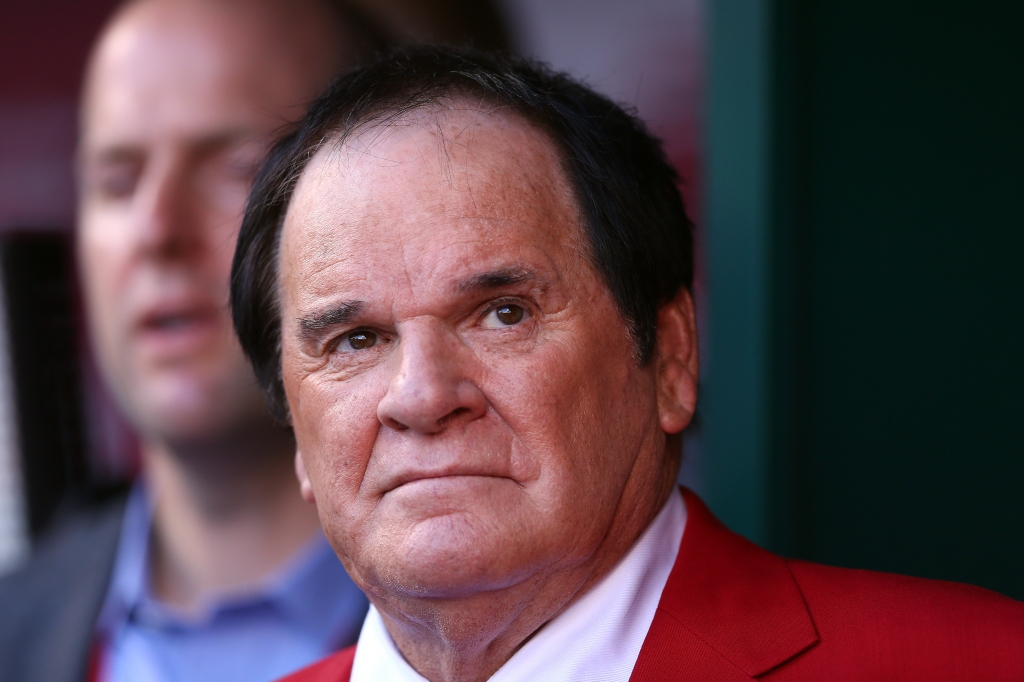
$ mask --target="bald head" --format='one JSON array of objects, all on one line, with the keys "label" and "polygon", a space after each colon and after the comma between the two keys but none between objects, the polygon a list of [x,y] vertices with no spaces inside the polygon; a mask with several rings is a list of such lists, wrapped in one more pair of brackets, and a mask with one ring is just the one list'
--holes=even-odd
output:
[{"label": "bald head", "polygon": [[[112,19],[94,50],[87,73],[83,113],[83,133],[99,132],[112,106],[129,104],[128,100],[147,100],[138,104],[183,108],[196,106],[200,99],[224,100],[235,97],[266,114],[294,118],[302,114],[302,108],[328,81],[355,58],[355,38],[323,0],[137,0],[125,5]],[[158,87],[168,94],[162,98],[155,91]]]},{"label": "bald head", "polygon": [[120,403],[143,434],[168,441],[220,438],[265,417],[261,398],[231,330],[227,310],[227,286],[234,243],[252,172],[275,130],[302,115],[306,104],[341,70],[356,59],[358,38],[324,0],[137,0],[122,7],[102,34],[89,63],[83,102],[80,157],[79,252],[90,328],[101,366]]}]

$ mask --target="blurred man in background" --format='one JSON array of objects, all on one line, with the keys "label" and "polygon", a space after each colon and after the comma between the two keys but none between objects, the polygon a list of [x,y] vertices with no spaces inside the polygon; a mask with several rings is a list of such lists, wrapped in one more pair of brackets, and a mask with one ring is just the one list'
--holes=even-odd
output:
[{"label": "blurred man in background", "polygon": [[324,539],[314,509],[303,502],[293,481],[293,436],[272,421],[232,331],[227,305],[228,277],[241,214],[254,167],[277,128],[304,114],[304,107],[333,76],[409,29],[400,25],[390,36],[366,9],[318,0],[137,0],[122,7],[102,35],[90,60],[82,105],[78,245],[89,327],[100,366],[119,404],[142,438],[142,475],[126,499],[77,518],[35,556],[29,567],[0,584],[0,680],[190,681],[269,680],[355,641],[366,609],[365,598],[352,583]]}]

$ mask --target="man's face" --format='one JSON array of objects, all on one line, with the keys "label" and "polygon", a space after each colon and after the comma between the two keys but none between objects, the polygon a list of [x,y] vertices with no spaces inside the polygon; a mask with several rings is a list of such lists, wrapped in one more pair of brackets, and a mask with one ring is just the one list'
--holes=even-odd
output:
[{"label": "man's face", "polygon": [[132,5],[104,36],[91,66],[84,105],[80,168],[79,250],[92,336],[102,367],[120,402],[140,429],[164,438],[188,440],[216,435],[263,414],[262,400],[232,331],[227,304],[228,279],[236,236],[252,174],[270,132],[298,114],[333,68],[325,30],[307,30],[305,40],[319,48],[296,47],[295,27],[276,30],[272,5],[157,1]]},{"label": "man's face", "polygon": [[636,365],[633,344],[609,290],[591,263],[573,198],[549,139],[516,118],[505,118],[470,105],[442,114],[423,113],[394,126],[366,130],[337,150],[328,144],[313,159],[297,186],[282,232],[280,267],[283,378],[301,458],[326,533],[354,578],[373,595],[398,592],[428,597],[456,597],[510,586],[538,574],[573,568],[590,558],[625,505],[627,481],[663,464],[666,438],[659,421],[654,370]]}]

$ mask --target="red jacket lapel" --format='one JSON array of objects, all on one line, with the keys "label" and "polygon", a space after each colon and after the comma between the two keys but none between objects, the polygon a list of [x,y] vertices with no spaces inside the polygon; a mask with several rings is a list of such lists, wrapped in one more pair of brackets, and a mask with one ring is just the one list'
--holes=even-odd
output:
[{"label": "red jacket lapel", "polygon": [[728,530],[715,518],[695,494],[684,489],[688,518],[677,560],[664,591],[655,617],[638,659],[630,682],[642,682],[667,679],[740,680],[760,675],[805,651],[818,641],[817,633],[797,584],[784,560],[760,548]]},{"label": "red jacket lapel", "polygon": [[[818,641],[817,633],[798,586],[784,560],[756,546],[725,528],[693,493],[684,489],[688,518],[678,556],[631,677],[631,682],[664,682],[668,680],[700,680],[704,682],[743,681],[762,674],[804,652]],[[350,676],[356,647],[352,647],[281,682],[345,682]]]}]

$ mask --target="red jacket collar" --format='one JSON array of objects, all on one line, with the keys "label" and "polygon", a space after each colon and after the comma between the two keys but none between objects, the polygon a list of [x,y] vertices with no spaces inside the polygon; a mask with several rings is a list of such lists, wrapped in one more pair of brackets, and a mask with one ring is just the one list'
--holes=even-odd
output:
[{"label": "red jacket collar", "polygon": [[[718,663],[751,677],[762,674],[808,649],[818,641],[817,633],[796,581],[783,559],[758,547],[725,528],[693,492],[683,489],[688,513],[686,527],[675,565],[664,590],[656,616],[644,644],[632,680],[657,679],[656,670],[693,670],[694,664],[709,671],[716,667],[712,659],[725,658]],[[716,651],[695,652],[694,647]]]},{"label": "red jacket collar", "polygon": [[[782,664],[815,645],[819,638],[795,579],[783,559],[756,546],[725,528],[694,493],[683,489],[688,517],[677,559],[664,590],[656,614],[631,677],[631,682],[659,682],[666,679],[749,680]],[[340,682],[350,677],[356,647],[352,647],[280,682]]]}]

